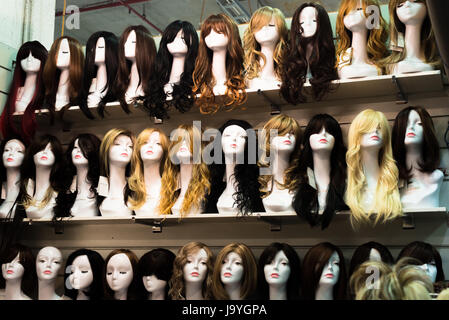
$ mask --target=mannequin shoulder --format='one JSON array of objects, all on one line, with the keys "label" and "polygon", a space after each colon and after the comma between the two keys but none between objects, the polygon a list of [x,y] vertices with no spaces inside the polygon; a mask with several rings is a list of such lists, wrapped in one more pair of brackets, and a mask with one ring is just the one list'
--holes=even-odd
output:
[{"label": "mannequin shoulder", "polygon": [[444,178],[444,174],[442,170],[438,169],[436,169],[431,175],[431,179],[436,183],[440,183],[442,182]]}]

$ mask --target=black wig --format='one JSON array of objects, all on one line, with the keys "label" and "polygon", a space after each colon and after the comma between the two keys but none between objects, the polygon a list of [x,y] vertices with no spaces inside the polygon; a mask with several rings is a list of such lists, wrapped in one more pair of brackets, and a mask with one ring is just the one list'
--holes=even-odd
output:
[{"label": "black wig", "polygon": [[371,249],[374,249],[378,251],[381,257],[382,262],[390,265],[394,264],[394,260],[392,255],[388,248],[378,242],[370,241],[359,246],[354,252],[351,261],[350,260],[349,275],[351,276],[357,268],[359,266],[365,262],[369,260]]}]

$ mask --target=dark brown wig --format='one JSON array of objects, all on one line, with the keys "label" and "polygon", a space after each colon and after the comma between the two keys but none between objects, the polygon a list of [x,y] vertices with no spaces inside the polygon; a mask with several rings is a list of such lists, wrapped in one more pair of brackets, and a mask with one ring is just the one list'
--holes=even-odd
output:
[{"label": "dark brown wig", "polygon": [[392,255],[388,248],[378,242],[370,241],[359,246],[354,252],[352,258],[350,262],[349,275],[352,275],[355,270],[363,263],[369,260],[370,254],[372,249],[377,250],[380,254],[382,262],[390,265],[394,264],[394,260]]}]

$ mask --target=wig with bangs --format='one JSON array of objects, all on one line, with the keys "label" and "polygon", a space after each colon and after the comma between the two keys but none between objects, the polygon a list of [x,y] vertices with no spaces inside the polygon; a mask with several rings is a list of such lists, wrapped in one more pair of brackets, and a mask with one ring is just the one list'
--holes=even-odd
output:
[{"label": "wig with bangs", "polygon": [[[381,76],[382,72],[379,61],[385,57],[387,53],[386,43],[388,38],[387,24],[382,16],[380,6],[378,0],[362,0],[362,6],[365,17],[369,18],[367,11],[367,6],[373,6],[377,7],[376,15],[378,12],[379,25],[371,29],[368,27],[367,51],[369,62],[377,66]],[[343,0],[340,5],[336,25],[336,30],[338,39],[336,52],[337,60],[337,66],[341,68],[352,63],[352,52],[350,57],[345,57],[345,54],[348,49],[352,47],[352,32],[345,27],[344,18],[353,10],[357,9],[359,0]]]},{"label": "wig with bangs", "polygon": [[165,161],[161,184],[163,187],[159,208],[160,215],[172,214],[171,210],[179,195],[179,189],[178,184],[180,177],[180,164],[173,163],[172,159],[176,159],[176,155],[184,140],[189,146],[189,150],[193,157],[193,163],[192,176],[181,207],[181,219],[193,209],[202,210],[204,200],[206,196],[210,192],[211,186],[209,179],[209,169],[206,164],[202,161],[202,152],[204,145],[202,141],[202,131],[192,125],[180,125],[176,130],[175,134],[171,136],[171,141],[168,149],[169,155]]},{"label": "wig with bangs", "polygon": [[163,176],[164,168],[168,154],[169,144],[169,140],[162,130],[155,128],[147,128],[140,133],[136,140],[131,161],[131,170],[132,174],[128,180],[128,185],[130,193],[128,200],[131,210],[138,210],[146,203],[146,190],[144,174],[144,165],[140,151],[143,145],[146,144],[151,135],[156,132],[159,133],[160,141],[163,153],[159,163],[159,173],[161,177]]},{"label": "wig with bangs", "polygon": [[263,67],[260,62],[261,58],[263,61],[263,65],[266,65],[266,57],[261,51],[261,47],[255,38],[255,33],[270,23],[271,20],[274,16],[277,31],[279,35],[279,40],[275,47],[273,54],[274,64],[274,69],[276,76],[280,79],[282,74],[281,69],[284,65],[284,60],[287,49],[288,41],[288,30],[284,15],[279,9],[266,6],[264,6],[255,11],[252,16],[243,38],[245,57],[244,66],[245,64],[245,77],[249,80],[258,77]]},{"label": "wig with bangs", "polygon": [[205,39],[210,33],[212,29],[218,33],[225,34],[229,40],[227,48],[226,61],[226,88],[224,106],[232,109],[234,106],[243,104],[246,100],[245,84],[243,74],[243,66],[244,54],[237,24],[229,17],[225,14],[222,13],[210,16],[202,23],[198,53],[193,74],[193,84],[194,82],[193,92],[200,95],[196,102],[200,109],[201,113],[208,114],[217,112],[221,107],[215,100],[213,89],[216,84],[212,71],[212,67],[213,51],[207,47]]},{"label": "wig with bangs", "polygon": [[[357,115],[351,124],[348,135],[348,150],[346,154],[346,160],[348,168],[347,187],[345,198],[347,204],[351,210],[351,222],[354,226],[360,223],[371,223],[371,217],[374,217],[374,226],[379,222],[383,223],[396,218],[402,216],[402,207],[398,187],[398,180],[399,172],[393,157],[391,142],[391,136],[389,124],[385,116],[382,112],[375,111],[371,109],[366,109]],[[382,135],[382,146],[379,152],[379,178],[377,185],[373,206],[370,208],[363,208],[363,200],[366,183],[366,179],[363,168],[361,144],[362,136],[367,133],[373,132],[379,127]]]}]

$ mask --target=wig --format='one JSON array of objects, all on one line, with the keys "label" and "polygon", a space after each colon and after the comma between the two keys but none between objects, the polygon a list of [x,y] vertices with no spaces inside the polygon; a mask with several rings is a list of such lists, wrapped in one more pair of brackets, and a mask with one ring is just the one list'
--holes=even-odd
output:
[{"label": "wig", "polygon": [[[295,138],[295,144],[293,152],[290,155],[289,161],[290,167],[284,172],[284,183],[282,184],[276,181],[282,188],[288,189],[291,191],[295,191],[296,186],[291,176],[287,174],[291,172],[299,156],[301,149],[300,147],[303,133],[301,128],[297,120],[289,116],[281,114],[271,118],[263,127],[264,140],[263,145],[263,156],[267,158],[259,162],[259,167],[269,167],[269,159],[272,139],[276,137],[271,135],[271,130],[277,130],[277,136],[283,136],[287,134],[293,134]],[[260,186],[260,191],[263,197],[267,196],[273,191],[268,189],[269,183],[272,179],[274,175],[261,175],[258,179]]]},{"label": "wig", "polygon": [[303,260],[302,269],[302,277],[301,282],[303,299],[308,300],[315,300],[316,289],[317,291],[323,270],[334,252],[337,252],[340,260],[339,265],[339,269],[340,269],[338,281],[333,288],[333,296],[334,300],[346,300],[346,285],[347,280],[344,256],[340,248],[328,242],[324,242],[314,246],[308,251]]},{"label": "wig", "polygon": [[[374,225],[380,221],[384,223],[402,215],[402,208],[398,188],[398,170],[392,153],[390,128],[387,119],[383,113],[370,109],[366,109],[357,115],[351,124],[348,135],[348,150],[346,154],[346,160],[348,167],[347,192],[346,190],[345,200],[351,210],[351,223],[370,222],[370,217],[375,216]],[[364,208],[362,202],[365,186],[366,188],[366,180],[362,163],[361,140],[364,134],[372,132],[376,130],[379,127],[382,137],[382,146],[379,152],[379,178],[377,185],[374,201],[374,206],[371,208]]]},{"label": "wig", "polygon": [[[12,83],[10,87],[9,93],[0,121],[1,131],[4,139],[8,139],[12,136],[21,136],[24,141],[28,143],[33,139],[36,129],[36,118],[35,111],[42,108],[45,93],[43,76],[45,64],[48,56],[48,52],[40,42],[36,41],[23,43],[18,52],[16,58],[16,63]],[[21,125],[21,130],[17,129],[15,125],[12,117],[15,112],[19,89],[24,86],[26,78],[26,74],[21,65],[21,61],[28,57],[31,53],[34,58],[40,60],[40,68],[37,75],[35,92],[23,115]]]},{"label": "wig", "polygon": [[[135,58],[139,76],[139,82],[145,95],[150,95],[150,86],[152,77],[154,77],[154,67],[156,56],[156,46],[153,37],[146,27],[140,25],[127,27],[121,37],[119,43],[119,48],[118,59],[119,63],[117,76],[113,93],[120,103],[123,109],[127,113],[131,113],[125,98],[126,93],[130,83],[130,77],[132,62],[127,59],[125,55],[125,44],[132,30],[136,33],[136,37]],[[100,116],[103,110],[99,110]]]},{"label": "wig", "polygon": [[127,300],[137,300],[138,297],[137,292],[138,285],[141,280],[137,277],[138,273],[137,267],[138,263],[138,258],[132,250],[126,249],[115,249],[109,254],[105,260],[103,273],[104,277],[104,296],[105,300],[115,300],[114,292],[109,286],[106,279],[107,271],[107,267],[109,262],[112,257],[118,254],[125,254],[128,258],[131,264],[133,273],[133,278],[131,283],[127,291]]},{"label": "wig", "polygon": [[219,14],[210,16],[202,23],[200,37],[198,56],[196,60],[195,67],[193,74],[193,84],[194,82],[193,93],[201,95],[197,100],[201,113],[206,114],[214,113],[218,111],[220,107],[216,102],[213,89],[216,84],[212,71],[212,67],[213,51],[206,46],[205,38],[210,34],[211,30],[221,34],[225,34],[228,38],[228,42],[226,58],[226,88],[224,106],[233,108],[233,106],[243,104],[246,100],[245,82],[243,76],[243,69],[244,51],[242,46],[237,24],[226,14],[220,13]]},{"label": "wig", "polygon": [[[285,100],[291,104],[306,103],[306,97],[303,91],[303,86],[306,81],[307,73],[309,66],[312,76],[310,82],[312,89],[312,93],[315,100],[321,100],[331,89],[331,81],[339,78],[335,67],[336,63],[335,48],[333,40],[331,24],[326,10],[320,4],[308,2],[301,5],[295,12],[292,18],[290,44],[282,74],[282,83],[280,91]],[[307,7],[314,7],[317,11],[317,30],[314,36],[308,38],[302,36],[303,31],[299,20],[301,11]],[[307,46],[312,45],[311,56],[307,60]]]},{"label": "wig", "polygon": [[399,179],[402,179],[408,182],[412,178],[411,171],[412,168],[407,168],[406,159],[406,147],[404,141],[406,134],[409,115],[412,110],[416,111],[420,117],[423,129],[423,139],[421,147],[421,162],[418,163],[420,172],[431,173],[437,169],[440,163],[440,150],[433,122],[431,117],[427,111],[423,108],[418,106],[410,106],[400,111],[396,117],[393,128],[392,133],[393,156],[396,161],[399,171]]},{"label": "wig", "polygon": [[56,97],[59,85],[59,81],[61,73],[57,66],[57,61],[61,44],[64,39],[68,41],[70,53],[69,78],[69,99],[70,101],[68,105],[63,107],[63,111],[70,106],[78,103],[82,88],[83,75],[84,55],[82,47],[78,40],[65,36],[57,39],[53,44],[50,50],[49,55],[44,68],[44,73],[43,75],[45,87],[45,102],[50,112],[51,117],[53,120],[55,109],[55,105]]},{"label": "wig", "polygon": [[[405,35],[406,26],[402,23],[397,15],[396,10],[399,5],[406,0],[389,0],[390,24],[390,40],[392,48],[393,49],[390,55],[382,61],[388,74],[391,74],[394,68],[395,64],[405,59],[407,55],[406,48],[400,48],[400,37]],[[427,14],[421,29],[421,45],[424,51],[425,60],[424,62],[431,65],[432,67],[437,68],[441,66],[441,62],[436,43],[436,41],[432,27],[429,14]],[[426,1],[420,0],[419,2],[423,3],[427,6]]]},{"label": "wig", "polygon": [[284,66],[284,61],[287,50],[288,40],[288,30],[284,15],[279,9],[266,6],[264,6],[255,11],[252,16],[243,38],[245,57],[244,61],[245,69],[245,77],[250,80],[258,77],[263,67],[260,63],[260,59],[264,60],[262,65],[266,65],[266,57],[261,51],[261,47],[255,38],[255,33],[270,23],[271,19],[274,18],[277,31],[279,35],[279,40],[273,52],[274,68],[276,76],[280,79],[282,74],[281,70]]},{"label": "wig", "polygon": [[67,260],[64,278],[65,288],[65,295],[73,300],[77,300],[78,290],[74,289],[68,286],[69,282],[69,277],[72,272],[71,268],[74,261],[77,257],[86,255],[92,270],[93,280],[89,288],[85,293],[89,298],[89,300],[96,301],[102,300],[104,291],[103,288],[104,270],[104,260],[101,255],[97,252],[92,250],[86,249],[79,249],[70,254]]},{"label": "wig", "polygon": [[398,256],[398,261],[402,258],[407,257],[413,258],[420,261],[414,264],[431,264],[434,262],[437,269],[437,273],[436,282],[443,281],[445,280],[444,270],[443,269],[441,256],[436,248],[430,244],[420,241],[414,241],[406,246],[402,249]]},{"label": "wig", "polygon": [[366,261],[368,261],[370,257],[371,250],[374,249],[378,251],[381,257],[382,262],[390,265],[394,264],[394,259],[388,248],[377,242],[372,241],[365,243],[358,247],[354,252],[352,258],[350,262],[349,274],[352,275],[356,268]]},{"label": "wig", "polygon": [[250,248],[242,243],[232,243],[225,246],[219,253],[216,258],[213,273],[212,291],[216,300],[229,300],[230,298],[221,279],[221,272],[226,258],[229,253],[234,252],[239,255],[242,261],[243,273],[241,281],[240,296],[242,300],[252,298],[257,288],[257,265],[256,260]]},{"label": "wig", "polygon": [[[198,51],[199,42],[198,35],[193,25],[187,21],[176,20],[167,26],[162,35],[156,60],[155,69],[155,76],[154,83],[151,89],[151,95],[144,105],[150,115],[162,119],[167,117],[167,108],[172,105],[181,112],[189,111],[194,102],[194,98],[192,93],[193,81],[192,76]],[[183,33],[183,39],[188,49],[185,59],[183,72],[179,83],[174,83],[171,95],[174,99],[167,102],[167,96],[164,90],[164,86],[169,82],[173,61],[173,57],[166,45],[173,42],[181,29]]]},{"label": "wig", "polygon": [[[366,18],[368,18],[367,7],[369,6],[373,6],[377,7],[379,15],[379,25],[372,28],[368,28],[367,51],[369,62],[377,66],[381,74],[381,69],[380,60],[384,58],[387,53],[386,42],[388,38],[387,25],[386,21],[383,19],[378,0],[363,0],[362,3],[363,12]],[[344,18],[352,11],[357,9],[359,0],[343,0],[340,5],[336,25],[336,30],[338,39],[336,52],[337,60],[336,66],[340,68],[352,63],[352,51],[349,57],[345,55],[347,50],[352,47],[352,32],[345,27]]]},{"label": "wig", "polygon": [[[353,300],[378,300],[383,299],[380,289],[381,284],[385,283],[385,277],[392,272],[393,264],[387,263],[380,261],[365,261],[356,267],[351,274],[349,282],[349,287]],[[376,278],[373,280],[373,270],[376,270]]]},{"label": "wig", "polygon": [[[308,221],[311,226],[315,226],[321,224],[322,229],[327,228],[334,216],[336,211],[341,211],[349,209],[344,202],[344,196],[346,184],[346,150],[340,125],[333,117],[327,114],[316,114],[309,122],[305,130],[303,138],[303,149],[299,157],[289,173],[294,180],[291,184],[296,184],[296,193],[293,202],[293,206],[298,215]],[[318,134],[324,126],[326,132],[334,137],[334,145],[330,155],[330,161],[331,165],[330,178],[326,199],[326,205],[323,213],[319,215],[318,191],[309,184],[307,172],[308,168],[314,169],[313,158],[313,151],[310,144],[310,137],[314,134]]]},{"label": "wig", "polygon": [[140,151],[143,145],[146,144],[151,135],[155,132],[159,133],[161,145],[163,152],[159,166],[159,174],[163,177],[164,165],[167,160],[169,145],[169,140],[163,131],[157,128],[147,128],[140,133],[136,140],[131,161],[131,170],[132,174],[128,180],[129,192],[129,196],[128,201],[132,210],[140,209],[146,203],[146,189],[144,175],[144,165]]},{"label": "wig", "polygon": [[95,62],[97,41],[101,38],[103,38],[105,42],[105,62],[107,77],[107,81],[105,87],[101,88],[101,92],[105,94],[98,105],[98,111],[102,118],[104,115],[104,110],[106,103],[115,101],[116,99],[112,91],[117,74],[118,66],[118,39],[116,35],[110,32],[104,31],[100,31],[91,35],[87,41],[86,50],[86,58],[84,67],[82,95],[80,102],[80,108],[86,116],[91,119],[95,119],[88,107],[87,100],[90,93],[90,87],[94,78],[96,78],[98,70],[98,67]]},{"label": "wig", "polygon": [[[259,169],[256,163],[250,163],[250,154],[257,154],[257,150],[253,150],[255,146],[257,149],[257,143],[253,144],[249,144],[247,139],[244,152],[244,163],[235,165],[234,172],[234,185],[236,192],[233,196],[239,212],[244,215],[254,212],[265,212],[260,193],[260,185],[258,181],[259,173]],[[214,163],[210,165],[211,179],[211,191],[207,199],[205,212],[210,213],[218,213],[217,202],[226,187],[226,183],[223,179],[226,172],[226,164],[221,141],[221,137],[225,129],[232,125],[236,125],[250,133],[253,128],[247,121],[233,119],[227,121],[219,130],[220,136],[214,140],[214,146],[213,150],[221,150],[221,163]],[[213,152],[210,154],[213,156]]]},{"label": "wig", "polygon": [[214,257],[212,252],[204,243],[198,242],[190,242],[183,246],[178,252],[173,265],[173,274],[169,282],[169,294],[172,300],[185,300],[186,298],[183,269],[189,255],[195,254],[203,248],[207,254],[207,274],[202,286],[202,295],[205,300],[209,300],[213,298],[212,293],[212,278],[214,263]]},{"label": "wig", "polygon": [[[192,176],[181,207],[181,218],[190,212],[192,208],[201,209],[205,198],[209,193],[211,188],[209,168],[202,160],[202,150],[204,146],[202,139],[202,132],[196,127],[192,125],[180,125],[172,137],[168,150],[169,155],[165,161],[161,184],[163,186],[159,208],[160,214],[164,215],[171,214],[171,210],[179,195],[178,188],[178,182],[180,178],[180,165],[172,163],[172,159],[176,159],[176,154],[184,141],[188,144],[190,153],[193,155],[193,168]],[[199,142],[201,145],[194,145]]]},{"label": "wig", "polygon": [[285,243],[274,242],[267,246],[259,257],[258,266],[258,290],[259,298],[265,300],[269,300],[269,286],[266,280],[264,270],[265,265],[271,264],[278,252],[282,251],[287,258],[290,269],[290,275],[288,279],[286,288],[287,294],[287,300],[299,300],[300,274],[300,258],[296,252],[289,244]]},{"label": "wig", "polygon": [[168,284],[173,274],[173,266],[175,258],[175,254],[169,250],[161,248],[157,248],[150,251],[146,253],[141,257],[139,261],[137,270],[138,270],[137,278],[139,279],[139,298],[143,300],[147,299],[149,294],[144,287],[142,279],[143,277],[155,275],[159,280],[167,281],[167,285],[165,288],[165,297],[167,300],[168,296],[169,288]]}]

